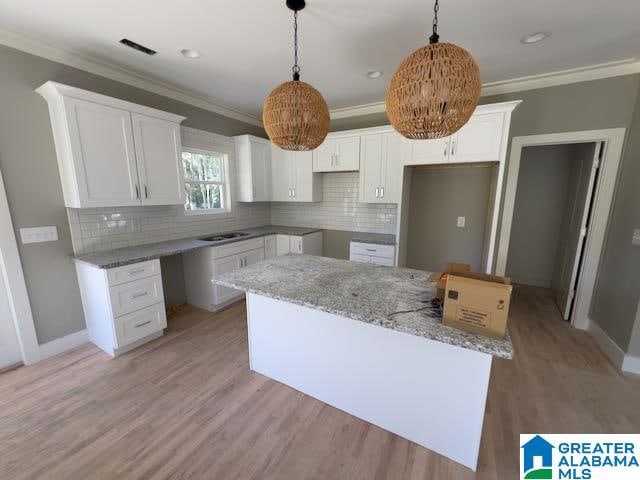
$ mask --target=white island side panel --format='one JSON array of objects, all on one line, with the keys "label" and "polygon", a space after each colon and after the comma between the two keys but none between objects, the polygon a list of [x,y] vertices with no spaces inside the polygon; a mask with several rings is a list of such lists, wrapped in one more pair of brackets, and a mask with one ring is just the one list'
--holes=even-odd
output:
[{"label": "white island side panel", "polygon": [[250,364],[251,369],[296,389],[328,404],[414,442],[475,470],[478,457],[492,357],[487,354],[462,348],[259,295],[247,293],[247,304]]}]

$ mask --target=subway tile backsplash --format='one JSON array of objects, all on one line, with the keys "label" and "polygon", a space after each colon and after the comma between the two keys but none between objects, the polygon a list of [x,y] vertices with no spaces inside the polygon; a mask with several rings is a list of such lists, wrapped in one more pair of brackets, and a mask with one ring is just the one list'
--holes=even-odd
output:
[{"label": "subway tile backsplash", "polygon": [[313,227],[336,230],[394,234],[396,230],[397,218],[397,204],[370,204],[358,202],[359,192],[359,176],[358,172],[323,173],[323,201],[316,203],[299,203],[277,202],[271,204],[271,223],[275,225],[300,226]]},{"label": "subway tile backsplash", "polygon": [[236,203],[233,218],[212,219],[209,215],[185,215],[183,206],[120,207],[88,209],[67,209],[74,251],[79,254],[196,236],[206,234],[272,224],[292,226],[304,226],[340,230],[380,233],[395,233],[397,218],[397,206],[393,204],[370,204],[358,203],[358,172],[323,173],[323,201],[316,203]]}]

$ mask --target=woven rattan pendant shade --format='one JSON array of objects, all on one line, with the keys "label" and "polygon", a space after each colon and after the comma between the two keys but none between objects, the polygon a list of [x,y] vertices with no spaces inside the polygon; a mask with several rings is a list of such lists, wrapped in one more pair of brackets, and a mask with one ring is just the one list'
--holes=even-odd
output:
[{"label": "woven rattan pendant shade", "polygon": [[329,111],[326,103],[322,96],[313,86],[298,80],[282,83],[271,92],[264,103],[263,112],[263,122],[266,132],[273,143],[286,150],[312,150],[319,146],[325,139],[329,129]]},{"label": "woven rattan pendant shade", "polygon": [[432,139],[446,137],[458,131],[471,118],[479,99],[481,86],[478,66],[467,51],[453,44],[447,43],[432,43],[417,50],[405,59],[394,74],[389,84],[386,97],[387,114],[394,128],[405,137],[412,139]]}]

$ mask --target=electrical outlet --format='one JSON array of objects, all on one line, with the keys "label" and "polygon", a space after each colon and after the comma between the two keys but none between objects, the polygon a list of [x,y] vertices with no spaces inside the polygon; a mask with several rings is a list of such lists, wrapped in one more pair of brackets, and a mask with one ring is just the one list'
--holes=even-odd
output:
[{"label": "electrical outlet", "polygon": [[466,223],[466,217],[462,216],[461,216],[457,218],[457,227],[462,228],[464,228]]},{"label": "electrical outlet", "polygon": [[635,245],[640,245],[640,229],[635,229],[633,235],[632,240],[632,244]]},{"label": "electrical outlet", "polygon": [[56,226],[46,226],[48,227],[43,227],[21,228],[20,231],[21,239],[23,244],[37,243],[54,241],[58,241],[58,234]]}]

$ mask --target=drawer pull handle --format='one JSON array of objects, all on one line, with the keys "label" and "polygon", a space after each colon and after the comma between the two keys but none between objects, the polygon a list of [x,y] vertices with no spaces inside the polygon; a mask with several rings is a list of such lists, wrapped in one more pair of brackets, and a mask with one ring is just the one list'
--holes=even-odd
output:
[{"label": "drawer pull handle", "polygon": [[140,274],[145,272],[145,269],[143,268],[139,268],[141,269],[132,270],[128,272],[129,277],[130,276]]},{"label": "drawer pull handle", "polygon": [[147,291],[140,293],[132,295],[131,294],[131,299],[135,299],[143,297],[147,295],[148,295],[149,292]]},{"label": "drawer pull handle", "polygon": [[151,320],[148,320],[148,321],[135,325],[134,328],[137,328],[142,327],[151,323]]}]

